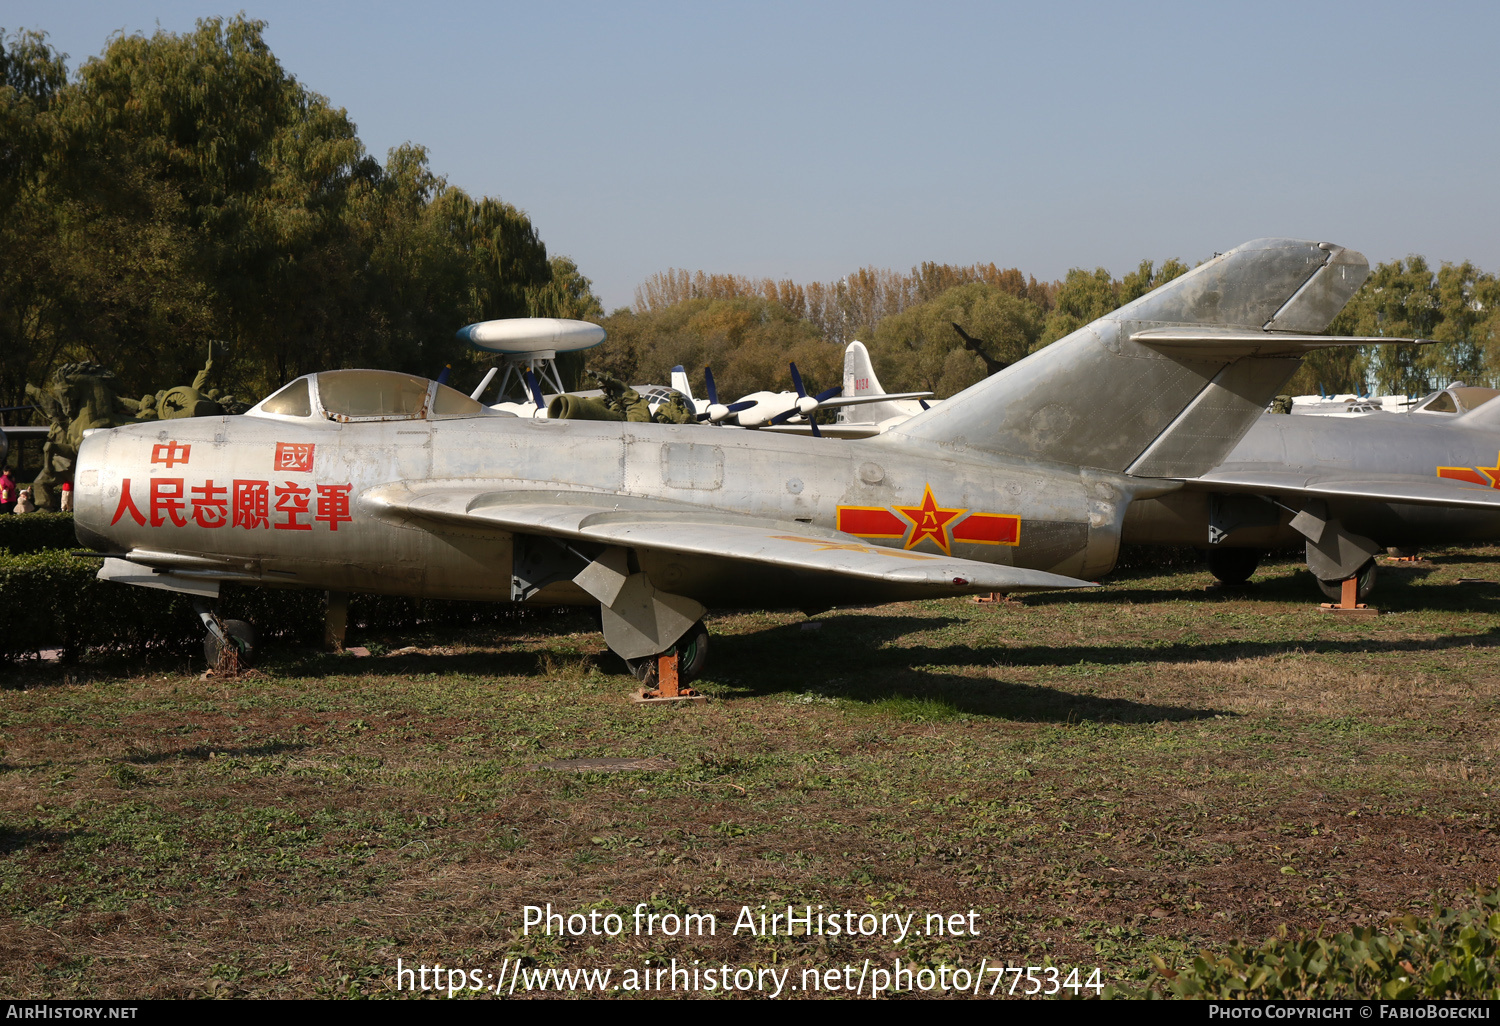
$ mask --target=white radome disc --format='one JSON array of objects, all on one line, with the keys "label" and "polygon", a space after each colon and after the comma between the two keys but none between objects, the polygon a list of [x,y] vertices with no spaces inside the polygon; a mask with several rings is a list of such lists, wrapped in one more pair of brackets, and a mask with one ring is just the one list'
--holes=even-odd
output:
[{"label": "white radome disc", "polygon": [[607,336],[604,328],[582,320],[547,318],[511,318],[477,322],[461,328],[456,334],[475,348],[491,352],[516,355],[542,351],[571,352],[591,348],[603,342]]}]

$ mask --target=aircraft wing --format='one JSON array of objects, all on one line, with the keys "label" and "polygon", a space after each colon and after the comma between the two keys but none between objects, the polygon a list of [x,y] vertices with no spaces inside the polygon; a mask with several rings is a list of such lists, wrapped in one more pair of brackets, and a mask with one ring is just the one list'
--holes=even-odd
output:
[{"label": "aircraft wing", "polygon": [[[823,437],[843,439],[859,439],[873,437],[880,433],[879,426],[875,424],[855,424],[836,423],[817,425]],[[812,434],[810,425],[806,423],[789,423],[778,425],[770,425],[755,429],[763,432],[808,435]]]},{"label": "aircraft wing", "polygon": [[1500,488],[1487,488],[1451,479],[1418,477],[1411,475],[1355,475],[1345,476],[1301,473],[1288,470],[1233,470],[1217,469],[1185,483],[1188,488],[1199,491],[1223,491],[1305,496],[1312,498],[1343,500],[1351,499],[1389,503],[1500,510]]},{"label": "aircraft wing", "polygon": [[366,494],[362,500],[383,516],[420,524],[425,521],[619,546],[646,548],[694,557],[721,559],[905,585],[929,585],[942,593],[1045,590],[1096,586],[1088,582],[1047,572],[873,545],[849,535],[799,522],[776,521],[651,500],[592,493],[540,493],[480,491],[471,487],[416,489],[398,484]]}]

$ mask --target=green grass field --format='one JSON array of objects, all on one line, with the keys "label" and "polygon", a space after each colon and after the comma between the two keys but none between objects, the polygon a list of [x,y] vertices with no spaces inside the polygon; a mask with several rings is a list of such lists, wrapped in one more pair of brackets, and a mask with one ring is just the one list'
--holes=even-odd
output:
[{"label": "green grass field", "polygon": [[[1201,948],[1270,936],[1282,925],[1330,932],[1428,910],[1500,875],[1495,809],[1500,663],[1500,549],[1440,552],[1426,565],[1382,566],[1376,619],[1330,618],[1300,565],[1271,564],[1243,596],[1205,592],[1206,571],[1128,575],[1091,594],[1047,593],[997,607],[949,600],[804,615],[743,613],[715,616],[705,706],[639,707],[626,700],[633,683],[582,614],[537,614],[508,628],[349,638],[393,654],[362,658],[273,649],[257,672],[237,680],[203,679],[199,662],[23,664],[0,673],[0,990],[13,997],[393,996],[396,961],[495,972],[504,965],[627,968],[670,961],[793,971],[863,965],[1079,967],[1118,987],[1156,980],[1151,956],[1179,965]],[[879,914],[975,913],[978,936],[844,937],[731,935],[739,909],[790,905]],[[561,911],[712,913],[720,918],[715,937],[523,935],[523,906],[548,904]],[[539,766],[577,758],[655,758],[654,770],[585,773]]]}]

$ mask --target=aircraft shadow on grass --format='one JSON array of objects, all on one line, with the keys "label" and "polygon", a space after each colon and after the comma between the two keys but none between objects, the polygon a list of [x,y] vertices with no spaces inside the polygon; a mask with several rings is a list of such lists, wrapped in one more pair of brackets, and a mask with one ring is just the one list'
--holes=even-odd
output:
[{"label": "aircraft shadow on grass", "polygon": [[883,646],[920,630],[934,630],[958,621],[871,615],[847,615],[828,621],[818,633],[801,633],[797,625],[715,640],[724,661],[746,669],[717,679],[734,688],[725,697],[805,693],[874,703],[898,698],[938,701],[957,711],[1014,720],[1142,722],[1207,718],[1233,714],[1221,709],[1162,705],[1079,693],[1060,687],[943,673],[931,667],[982,665],[1002,668],[1083,667],[1082,676],[1106,674],[1110,668],[1143,663],[1223,663],[1281,655],[1420,653],[1500,646],[1500,627],[1441,638],[1384,640],[1364,638],[1281,641],[1195,641],[1158,645],[1089,644],[1013,646],[931,645]]},{"label": "aircraft shadow on grass", "polygon": [[83,835],[86,831],[80,830],[33,829],[8,827],[0,824],[0,856],[7,855],[27,847],[38,845],[58,846]]},{"label": "aircraft shadow on grass", "polygon": [[[1308,573],[1252,581],[1248,586],[1218,588],[1212,591],[1174,587],[1154,587],[1126,579],[1106,580],[1105,587],[1090,591],[1032,593],[1024,598],[1025,606],[1151,604],[1174,601],[1233,601],[1286,603],[1311,607],[1324,600]],[[1494,601],[1500,598],[1500,588],[1483,583],[1425,583],[1418,589],[1413,584],[1439,571],[1437,566],[1379,567],[1379,587],[1369,603],[1387,612],[1435,610],[1469,612],[1494,612]]]}]

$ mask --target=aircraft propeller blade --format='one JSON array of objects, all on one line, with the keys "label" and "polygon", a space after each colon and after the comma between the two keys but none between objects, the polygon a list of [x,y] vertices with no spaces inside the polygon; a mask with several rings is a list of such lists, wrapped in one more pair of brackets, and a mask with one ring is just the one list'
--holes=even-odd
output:
[{"label": "aircraft propeller blade", "polygon": [[709,420],[717,424],[731,414],[739,412],[757,405],[754,400],[737,402],[726,406],[713,402],[706,411],[697,415],[698,421]]},{"label": "aircraft propeller blade", "polygon": [[[769,424],[782,424],[794,417],[807,417],[811,424],[811,417],[823,402],[842,393],[842,387],[838,386],[824,391],[815,396],[808,396],[803,381],[794,362],[789,365],[793,383],[798,396],[793,408],[771,418]],[[812,433],[817,437],[823,437],[814,422],[812,425]]]},{"label": "aircraft propeller blade", "polygon": [[708,420],[717,424],[732,414],[752,407],[757,404],[753,401],[741,401],[726,405],[719,404],[716,386],[710,367],[705,366],[705,382],[709,403],[708,407],[704,412],[697,414],[697,421]]}]

